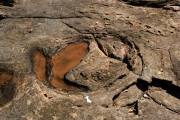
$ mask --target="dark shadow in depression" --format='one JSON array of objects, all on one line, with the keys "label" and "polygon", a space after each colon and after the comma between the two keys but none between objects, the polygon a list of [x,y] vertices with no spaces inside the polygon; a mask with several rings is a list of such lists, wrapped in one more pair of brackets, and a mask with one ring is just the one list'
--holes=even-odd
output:
[{"label": "dark shadow in depression", "polygon": [[12,101],[13,98],[15,93],[15,85],[13,81],[13,75],[14,77],[13,73],[5,71],[5,70],[0,69],[0,107],[11,101]]}]

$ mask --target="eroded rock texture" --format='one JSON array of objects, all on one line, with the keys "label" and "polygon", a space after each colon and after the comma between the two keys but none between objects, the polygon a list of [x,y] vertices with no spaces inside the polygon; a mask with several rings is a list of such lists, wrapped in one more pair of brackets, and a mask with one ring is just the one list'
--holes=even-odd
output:
[{"label": "eroded rock texture", "polygon": [[176,120],[180,118],[180,48],[180,12],[179,10],[180,0],[74,0],[0,0],[0,119],[5,120],[98,120],[126,120],[130,119],[143,120],[161,119],[166,120],[172,119]]}]

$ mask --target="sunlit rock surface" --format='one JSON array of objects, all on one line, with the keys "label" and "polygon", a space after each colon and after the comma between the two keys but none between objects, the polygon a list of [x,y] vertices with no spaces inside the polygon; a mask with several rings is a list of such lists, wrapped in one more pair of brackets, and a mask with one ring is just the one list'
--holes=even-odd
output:
[{"label": "sunlit rock surface", "polygon": [[179,82],[180,78],[180,20],[180,11],[173,8],[178,8],[180,4],[179,0],[174,0],[170,1],[164,0],[154,1],[142,0],[68,0],[0,0],[0,119],[5,120],[105,120],[119,120],[123,119],[150,120],[155,119],[172,120],[176,120],[180,119],[180,95],[180,86]]}]

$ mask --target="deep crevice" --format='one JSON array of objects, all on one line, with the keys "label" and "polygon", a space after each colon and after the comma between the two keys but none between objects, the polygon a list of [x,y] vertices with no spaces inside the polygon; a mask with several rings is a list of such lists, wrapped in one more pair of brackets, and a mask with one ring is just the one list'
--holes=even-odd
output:
[{"label": "deep crevice", "polygon": [[167,93],[175,97],[176,98],[180,99],[180,93],[179,95],[180,91],[180,87],[176,86],[177,85],[172,84],[172,81],[168,81],[155,78],[152,78],[152,81],[150,85],[153,86],[162,88],[162,89],[166,90]]},{"label": "deep crevice", "polygon": [[138,115],[139,112],[138,107],[138,101],[136,101],[135,104],[134,108],[135,112],[134,110],[135,115]]},{"label": "deep crevice", "polygon": [[13,7],[14,2],[15,4],[14,0],[0,0],[0,5],[9,6],[9,7]]},{"label": "deep crevice", "polygon": [[148,90],[148,86],[151,85],[149,83],[141,79],[138,79],[136,85],[142,92],[146,92],[144,91]]},{"label": "deep crevice", "polygon": [[40,18],[45,19],[61,19],[61,20],[65,19],[78,18],[82,18],[85,16],[80,16],[70,17],[72,16],[68,17],[62,16],[63,17],[58,17],[44,16],[16,16],[6,15],[2,16],[4,15],[0,15],[1,17],[0,18],[6,19],[10,18],[11,19],[27,19],[25,18],[30,19],[31,18],[38,19],[42,19]]},{"label": "deep crevice", "polygon": [[[163,89],[164,90],[166,90],[166,93],[173,96],[174,97],[178,99],[180,99],[180,87],[176,86],[177,85],[172,84],[172,81],[163,80],[163,79],[152,78],[152,82],[150,83],[148,83],[148,82],[141,79],[138,79],[136,85],[138,88],[144,92],[146,92],[147,91],[149,86],[152,86]],[[149,97],[150,98],[156,103],[162,106],[162,105],[167,109],[171,111],[179,114],[180,112],[172,109],[163,104],[152,97],[148,94],[147,94]]]},{"label": "deep crevice", "polygon": [[6,19],[6,17],[2,15],[0,15],[0,20]]},{"label": "deep crevice", "polygon": [[128,4],[135,6],[141,6],[148,7],[157,8],[161,8],[165,5],[167,1],[165,2],[160,2],[154,3],[156,2],[152,3],[154,2],[144,1],[138,1],[140,2],[134,1],[124,0],[122,0]]},{"label": "deep crevice", "polygon": [[131,71],[132,71],[132,67],[129,61],[131,58],[129,58],[126,54],[126,56],[123,61],[123,62],[127,64],[127,68]]},{"label": "deep crevice", "polygon": [[179,95],[180,91],[180,87],[176,86],[177,85],[172,84],[172,81],[163,80],[163,79],[152,78],[152,82],[150,83],[147,82],[147,81],[140,79],[137,80],[136,86],[143,92],[147,91],[149,86],[152,86],[162,88],[164,91],[165,89],[167,93],[175,97],[176,98],[180,99],[180,93]]}]

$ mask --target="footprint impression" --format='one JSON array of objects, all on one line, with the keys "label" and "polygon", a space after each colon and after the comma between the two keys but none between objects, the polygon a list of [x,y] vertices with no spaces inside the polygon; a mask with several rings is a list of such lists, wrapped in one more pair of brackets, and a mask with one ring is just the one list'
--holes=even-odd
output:
[{"label": "footprint impression", "polygon": [[[78,43],[70,44],[65,47],[59,51],[58,52],[57,54],[53,56],[49,59],[44,55],[42,51],[38,50],[35,51],[33,55],[33,70],[37,77],[40,81],[48,82],[48,83],[56,88],[59,88],[65,90],[82,91],[87,91],[88,89],[88,87],[71,82],[64,79],[64,76],[67,72],[78,64],[79,64],[82,58],[88,53],[88,49],[89,45],[88,42],[80,42]],[[50,65],[51,66],[51,70],[52,76],[48,77],[47,72],[49,68],[46,66]]]}]

